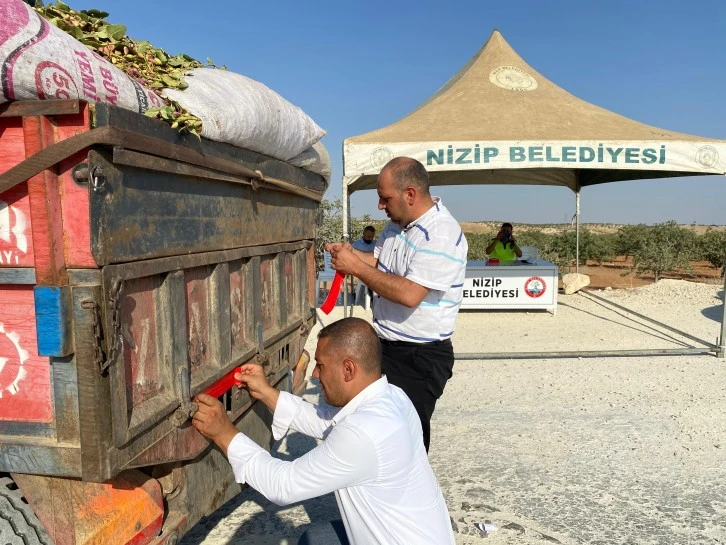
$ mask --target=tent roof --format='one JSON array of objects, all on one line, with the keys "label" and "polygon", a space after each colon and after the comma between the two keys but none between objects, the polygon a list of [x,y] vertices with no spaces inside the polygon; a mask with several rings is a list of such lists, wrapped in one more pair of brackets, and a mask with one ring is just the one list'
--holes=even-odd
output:
[{"label": "tent roof", "polygon": [[[487,42],[457,74],[429,99],[406,117],[390,125],[344,141],[344,165],[349,191],[374,187],[377,173],[386,161],[396,155],[407,155],[419,159],[428,167],[432,185],[482,183],[508,183],[580,186],[619,180],[701,174],[726,173],[726,142],[664,130],[635,121],[579,99],[551,82],[527,64],[495,30]],[[691,164],[687,164],[681,154],[687,155]],[[490,149],[486,161],[484,148]]]}]

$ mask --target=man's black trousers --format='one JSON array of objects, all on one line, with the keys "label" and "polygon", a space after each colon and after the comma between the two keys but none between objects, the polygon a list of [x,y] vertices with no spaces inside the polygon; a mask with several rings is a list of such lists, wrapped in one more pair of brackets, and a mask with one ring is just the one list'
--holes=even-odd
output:
[{"label": "man's black trousers", "polygon": [[423,442],[428,453],[430,442],[430,422],[437,400],[443,393],[446,383],[452,376],[454,361],[453,347],[450,339],[426,343],[417,343],[402,341],[389,341],[381,338],[382,350],[382,371],[387,376],[388,382],[401,388],[410,398],[420,418],[423,431]]}]

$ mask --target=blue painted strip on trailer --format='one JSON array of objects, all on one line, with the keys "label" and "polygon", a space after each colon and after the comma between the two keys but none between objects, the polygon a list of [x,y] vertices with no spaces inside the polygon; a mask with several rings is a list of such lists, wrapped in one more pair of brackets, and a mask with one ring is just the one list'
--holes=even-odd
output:
[{"label": "blue painted strip on trailer", "polygon": [[38,353],[41,356],[59,357],[66,356],[70,353],[69,344],[71,313],[70,315],[70,295],[68,287],[48,286],[35,286],[34,291],[35,312]]}]

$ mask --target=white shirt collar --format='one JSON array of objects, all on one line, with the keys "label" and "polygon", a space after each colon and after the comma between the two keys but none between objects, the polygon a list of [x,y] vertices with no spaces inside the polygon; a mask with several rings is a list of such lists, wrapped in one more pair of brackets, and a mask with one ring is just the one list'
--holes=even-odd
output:
[{"label": "white shirt collar", "polygon": [[360,392],[336,413],[332,420],[333,425],[336,425],[344,419],[348,415],[356,411],[361,404],[375,397],[383,392],[388,386],[388,382],[386,377],[384,374],[382,377],[369,385]]},{"label": "white shirt collar", "polygon": [[434,214],[440,208],[438,208],[442,203],[440,198],[435,196],[431,196],[433,203],[430,209],[429,209],[422,215],[408,224],[408,225],[403,228],[404,232],[409,230],[419,223],[423,222],[426,219]]}]

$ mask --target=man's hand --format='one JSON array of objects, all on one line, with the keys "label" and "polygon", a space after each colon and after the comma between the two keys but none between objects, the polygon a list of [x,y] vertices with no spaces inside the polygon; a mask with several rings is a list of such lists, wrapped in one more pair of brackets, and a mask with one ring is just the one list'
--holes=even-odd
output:
[{"label": "man's hand", "polygon": [[223,406],[219,400],[206,394],[201,393],[193,399],[198,406],[198,408],[192,419],[192,423],[196,429],[206,437],[215,442],[226,455],[228,446],[234,437],[239,432],[230,420]]},{"label": "man's hand", "polygon": [[345,274],[350,274],[357,277],[361,267],[366,264],[354,253],[352,248],[344,246],[331,252],[331,265],[334,270],[341,272]]},{"label": "man's hand", "polygon": [[353,250],[352,244],[348,242],[336,242],[334,243],[330,243],[325,246],[325,250],[331,253],[331,258],[334,253],[344,249]]},{"label": "man's hand", "polygon": [[279,391],[270,385],[267,381],[264,370],[261,366],[253,364],[245,364],[240,367],[240,372],[234,374],[235,379],[241,383],[243,387],[247,389],[252,397],[261,401],[274,413],[279,396]]},{"label": "man's hand", "polygon": [[[336,257],[340,252],[347,251],[357,258],[363,263],[372,267],[376,267],[377,263],[377,258],[375,258],[373,252],[362,252],[356,249],[348,242],[344,243],[341,242],[337,243],[330,243],[325,246],[325,250],[331,253],[331,264],[333,264]],[[335,267],[332,267],[336,270],[339,270],[346,274],[354,274]]]}]

